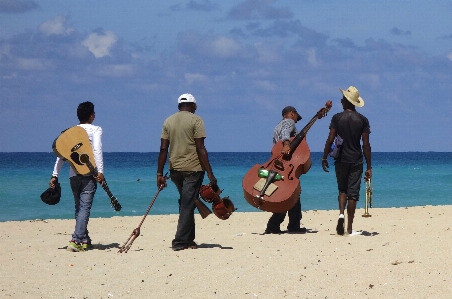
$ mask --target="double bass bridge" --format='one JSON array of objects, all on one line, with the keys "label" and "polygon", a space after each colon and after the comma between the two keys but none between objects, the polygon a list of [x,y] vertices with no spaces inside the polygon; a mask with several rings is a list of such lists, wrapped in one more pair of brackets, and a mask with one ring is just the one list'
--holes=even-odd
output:
[{"label": "double bass bridge", "polygon": [[282,171],[284,171],[284,163],[277,159],[275,159],[274,162],[274,167],[279,170]]}]

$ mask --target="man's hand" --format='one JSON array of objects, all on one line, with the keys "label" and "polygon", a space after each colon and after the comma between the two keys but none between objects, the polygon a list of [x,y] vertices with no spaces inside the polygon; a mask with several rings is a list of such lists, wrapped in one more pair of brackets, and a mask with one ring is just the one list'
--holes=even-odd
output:
[{"label": "man's hand", "polygon": [[214,175],[213,173],[208,173],[208,177],[210,181],[211,186],[217,186],[217,180]]},{"label": "man's hand", "polygon": [[283,144],[283,148],[281,153],[285,155],[288,155],[289,154],[291,149],[290,148],[290,142],[288,141],[284,141]]},{"label": "man's hand", "polygon": [[166,187],[167,185],[166,181],[167,177],[162,175],[158,175],[157,178],[157,187],[160,188],[160,186]]},{"label": "man's hand", "polygon": [[55,181],[57,181],[57,178],[53,177],[50,179],[49,185],[53,190],[55,187]]},{"label": "man's hand", "polygon": [[95,178],[96,181],[100,183],[101,186],[103,186],[105,178],[104,180],[104,176],[103,173],[98,173],[96,177]]},{"label": "man's hand", "polygon": [[329,172],[328,168],[329,168],[328,162],[327,159],[322,159],[322,167],[325,172]]},{"label": "man's hand", "polygon": [[367,169],[365,172],[365,176],[364,180],[367,182],[368,180],[372,178],[372,171],[371,169]]}]

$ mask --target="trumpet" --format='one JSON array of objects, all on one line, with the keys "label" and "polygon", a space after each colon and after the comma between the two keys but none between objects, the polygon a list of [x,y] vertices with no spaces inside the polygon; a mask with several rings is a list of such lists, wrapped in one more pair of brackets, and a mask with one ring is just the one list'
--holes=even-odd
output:
[{"label": "trumpet", "polygon": [[366,183],[366,194],[365,207],[365,211],[362,217],[371,217],[371,216],[368,211],[369,207],[372,208],[372,186],[371,179],[370,179],[364,183]]}]

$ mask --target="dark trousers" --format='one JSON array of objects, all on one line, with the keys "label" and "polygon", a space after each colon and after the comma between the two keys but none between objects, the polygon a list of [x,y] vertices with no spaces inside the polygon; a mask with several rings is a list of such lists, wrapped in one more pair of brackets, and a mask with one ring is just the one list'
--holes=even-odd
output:
[{"label": "dark trousers", "polygon": [[180,195],[179,204],[179,216],[176,234],[172,242],[172,247],[175,248],[183,247],[189,245],[194,242],[195,236],[195,223],[194,214],[195,204],[194,200],[199,194],[199,189],[202,184],[205,172],[203,171],[181,171],[171,170],[170,174],[171,180],[176,186]]},{"label": "dark trousers", "polygon": [[301,206],[300,198],[298,198],[298,200],[294,206],[289,211],[281,213],[273,213],[273,214],[270,218],[267,224],[267,229],[269,230],[276,231],[280,230],[280,226],[283,221],[284,221],[286,214],[287,213],[289,217],[289,224],[288,222],[287,230],[291,231],[292,230],[296,230],[300,228],[301,221],[302,217]]}]

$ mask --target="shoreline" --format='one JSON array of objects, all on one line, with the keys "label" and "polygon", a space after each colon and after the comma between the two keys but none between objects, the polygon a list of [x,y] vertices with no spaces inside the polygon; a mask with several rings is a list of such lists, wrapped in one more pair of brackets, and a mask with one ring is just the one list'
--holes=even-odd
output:
[{"label": "shoreline", "polygon": [[[452,207],[452,204],[438,204],[436,205],[430,204],[426,205],[403,206],[397,207],[398,206],[390,207],[377,207],[369,208],[369,213],[373,210],[382,209],[405,209],[421,207]],[[35,218],[31,219],[9,220],[0,220],[0,224],[10,222],[34,222],[38,221],[59,220],[74,220],[74,218]],[[119,218],[142,218],[147,209],[144,209],[142,215],[114,215],[107,217],[96,217],[91,216],[89,220],[96,219],[110,219],[118,217]],[[338,207],[331,209],[321,209],[303,210],[302,208],[302,213],[317,212],[325,212],[338,211]],[[148,214],[147,217],[164,216],[177,216],[180,214],[174,213],[170,213],[168,214]],[[252,211],[244,211],[246,212],[239,211],[233,212],[236,213],[269,213],[269,212],[256,209]],[[364,210],[364,207],[356,207],[356,213],[358,213],[358,210]],[[195,208],[195,217],[200,216]],[[208,205],[209,209],[212,208]]]},{"label": "shoreline", "polygon": [[[338,210],[317,210],[303,211],[302,224],[310,231],[305,234],[262,235],[270,213],[234,212],[228,220],[221,220],[212,214],[205,219],[195,214],[197,248],[175,252],[170,249],[176,228],[178,215],[148,215],[141,227],[141,234],[134,242],[128,253],[117,253],[119,248],[139,224],[143,216],[115,216],[111,218],[92,218],[88,225],[95,249],[85,252],[73,253],[66,251],[75,223],[73,219],[47,219],[42,221],[30,220],[0,222],[3,240],[3,249],[0,257],[2,282],[0,297],[23,298],[177,298],[311,298],[377,298],[386,297],[409,298],[448,297],[452,291],[452,262],[450,258],[452,239],[450,217],[452,206],[423,206],[400,208],[370,208],[370,218],[361,217],[365,209],[356,209],[354,230],[362,230],[364,234],[355,236],[338,236],[335,232]],[[280,228],[285,229],[287,218]]]}]

